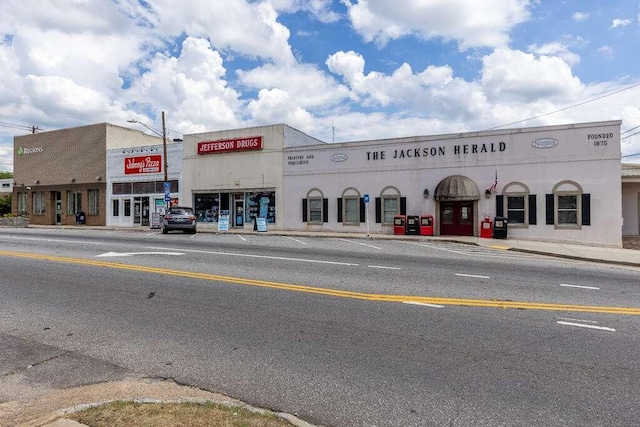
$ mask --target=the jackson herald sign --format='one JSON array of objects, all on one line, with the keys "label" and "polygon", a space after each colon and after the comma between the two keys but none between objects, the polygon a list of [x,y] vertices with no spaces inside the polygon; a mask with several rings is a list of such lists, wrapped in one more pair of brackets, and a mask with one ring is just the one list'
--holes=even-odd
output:
[{"label": "the jackson herald sign", "polygon": [[213,154],[225,152],[255,150],[259,150],[263,148],[263,136],[253,136],[251,137],[200,142],[198,144],[198,155],[207,154]]},{"label": "the jackson herald sign", "polygon": [[157,173],[161,172],[162,159],[161,155],[151,155],[145,156],[129,157],[125,158],[125,174],[136,174],[153,173]]}]

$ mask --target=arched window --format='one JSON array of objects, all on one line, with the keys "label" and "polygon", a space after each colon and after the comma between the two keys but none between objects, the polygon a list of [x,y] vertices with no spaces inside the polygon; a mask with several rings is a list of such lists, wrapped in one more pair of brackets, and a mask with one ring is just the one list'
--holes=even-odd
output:
[{"label": "arched window", "polygon": [[344,190],[339,204],[339,210],[338,214],[344,225],[359,225],[361,221],[361,214],[360,210],[361,206],[361,199],[360,192],[355,188],[351,187]]},{"label": "arched window", "polygon": [[305,199],[303,199],[303,222],[313,225],[321,225],[325,222],[327,213],[326,210],[326,200],[321,190],[316,188],[309,190]]},{"label": "arched window", "polygon": [[580,229],[582,225],[590,225],[590,194],[584,194],[582,187],[577,182],[570,180],[565,180],[558,183],[553,187],[552,194],[547,195],[547,224],[553,224],[556,228],[573,229]]},{"label": "arched window", "polygon": [[531,222],[529,218],[535,218],[535,195],[533,197],[533,202],[528,186],[520,182],[511,182],[504,186],[502,193],[503,197],[503,207],[508,219],[509,227],[521,228],[526,228],[530,223],[535,224],[535,219]]},{"label": "arched window", "polygon": [[404,214],[406,199],[402,197],[400,192],[396,187],[388,186],[381,191],[379,198],[376,198],[376,222],[381,223],[384,225],[393,225],[395,215]]}]

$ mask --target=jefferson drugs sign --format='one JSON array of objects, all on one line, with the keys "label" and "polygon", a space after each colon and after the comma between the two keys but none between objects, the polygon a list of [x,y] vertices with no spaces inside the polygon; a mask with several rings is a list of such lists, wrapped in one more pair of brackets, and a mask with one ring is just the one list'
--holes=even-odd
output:
[{"label": "jefferson drugs sign", "polygon": [[263,143],[262,136],[255,136],[251,137],[243,138],[198,142],[198,155],[207,154],[214,154],[224,152],[240,151],[255,150],[259,150],[263,148]]}]

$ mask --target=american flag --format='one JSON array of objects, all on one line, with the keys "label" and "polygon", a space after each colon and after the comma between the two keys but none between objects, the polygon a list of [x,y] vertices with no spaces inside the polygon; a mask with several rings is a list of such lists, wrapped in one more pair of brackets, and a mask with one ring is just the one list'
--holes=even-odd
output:
[{"label": "american flag", "polygon": [[498,178],[497,169],[495,173],[495,178],[494,182],[487,190],[495,193],[496,191],[497,193]]}]

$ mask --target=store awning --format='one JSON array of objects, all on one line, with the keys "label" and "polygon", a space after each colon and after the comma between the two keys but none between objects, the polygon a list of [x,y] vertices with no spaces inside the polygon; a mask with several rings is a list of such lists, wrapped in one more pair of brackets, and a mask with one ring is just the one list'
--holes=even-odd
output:
[{"label": "store awning", "polygon": [[459,201],[480,200],[480,193],[476,184],[472,180],[467,177],[459,175],[454,175],[445,178],[438,184],[435,190],[434,199],[441,201]]}]

